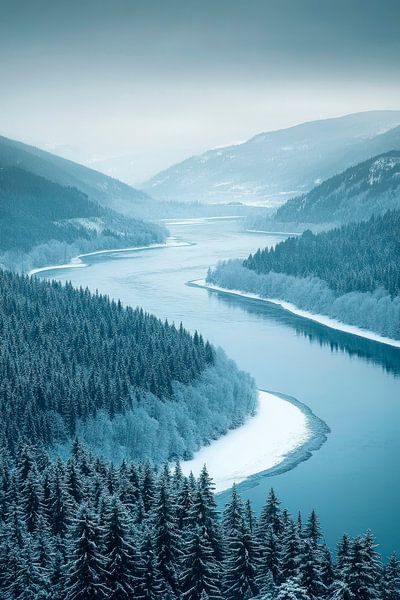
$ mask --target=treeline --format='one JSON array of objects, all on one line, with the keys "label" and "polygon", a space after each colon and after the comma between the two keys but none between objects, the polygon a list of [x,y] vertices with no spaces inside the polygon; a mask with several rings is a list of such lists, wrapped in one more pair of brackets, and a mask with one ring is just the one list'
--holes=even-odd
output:
[{"label": "treeline", "polygon": [[340,296],[331,290],[326,282],[316,277],[300,277],[272,272],[260,275],[253,270],[245,268],[241,260],[232,260],[218,264],[213,270],[209,270],[207,277],[207,282],[229,289],[234,289],[258,295],[263,298],[285,301],[311,313],[326,315],[336,320],[368,330],[390,338],[400,339],[400,296],[392,297],[381,288],[371,292],[351,292]]},{"label": "treeline", "polygon": [[394,553],[384,565],[370,531],[353,539],[344,534],[338,545],[335,559],[324,541],[317,515],[313,510],[304,523],[300,514],[294,519],[281,505],[272,489],[259,516],[255,516],[249,501],[243,502],[235,487],[222,515],[217,511],[212,481],[205,466],[198,478],[183,476],[179,464],[171,471],[169,465],[157,471],[148,463],[135,464],[123,463],[118,467],[92,455],[76,440],[67,462],[51,462],[47,455],[29,446],[20,447],[16,461],[3,454],[0,472],[0,593],[2,600],[176,600],[244,600],[255,597],[270,600],[398,600],[400,593],[400,563]]},{"label": "treeline", "polygon": [[[125,445],[133,454],[140,449],[139,455],[157,460],[189,454],[203,443],[242,421],[254,407],[256,394],[252,380],[240,372],[196,332],[193,336],[181,326],[165,323],[139,309],[126,308],[105,296],[55,282],[43,282],[33,278],[0,271],[0,373],[0,443],[14,454],[21,439],[34,441],[46,448],[67,443],[79,428],[92,435],[94,441],[102,439],[97,424],[107,421],[108,429],[118,427],[120,445],[123,437]],[[170,427],[174,440],[164,444],[160,421]],[[122,428],[117,415],[129,415],[135,426],[135,436],[127,427],[129,419],[123,419],[126,429]],[[168,424],[163,407],[171,404],[176,418]],[[213,422],[212,407],[217,408],[218,402],[221,416]],[[125,449],[115,447],[114,451],[124,455]],[[149,447],[145,447],[143,439],[147,434]],[[192,406],[194,415],[188,414]]]},{"label": "treeline", "polygon": [[[87,196],[76,188],[63,186],[17,167],[0,168],[0,264],[7,268],[18,268],[21,262],[26,266],[43,266],[33,262],[42,256],[46,260],[46,247],[52,248],[53,255],[55,246],[61,247],[65,258],[69,248],[79,248],[80,252],[105,248],[141,245],[164,241],[166,236],[165,228],[138,220],[123,217],[89,200]],[[35,256],[35,252],[39,246],[41,250],[39,256]]]},{"label": "treeline", "polygon": [[372,217],[368,222],[354,223],[326,232],[315,235],[308,230],[298,237],[291,237],[272,248],[259,249],[254,255],[250,255],[243,263],[245,267],[261,274],[272,272],[283,273],[300,277],[317,277],[325,282],[338,295],[354,292],[372,292],[379,288],[383,288],[393,297],[400,294],[400,211],[387,211],[384,216]]}]

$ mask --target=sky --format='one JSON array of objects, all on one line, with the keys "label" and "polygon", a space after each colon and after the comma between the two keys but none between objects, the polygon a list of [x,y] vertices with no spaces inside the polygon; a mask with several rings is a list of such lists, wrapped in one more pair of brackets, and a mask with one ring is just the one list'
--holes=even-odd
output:
[{"label": "sky", "polygon": [[132,183],[140,182],[173,163],[211,148],[242,141],[260,132],[289,126],[305,121],[374,109],[400,109],[400,0],[79,0],[0,0],[0,134],[33,144],[110,173]]}]

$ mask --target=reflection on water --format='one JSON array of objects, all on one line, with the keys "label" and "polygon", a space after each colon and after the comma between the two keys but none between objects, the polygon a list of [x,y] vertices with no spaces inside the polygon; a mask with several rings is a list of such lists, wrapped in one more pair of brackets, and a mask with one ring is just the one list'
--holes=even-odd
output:
[{"label": "reflection on water", "polygon": [[217,295],[220,301],[230,306],[239,305],[242,310],[259,317],[272,319],[284,326],[295,329],[296,333],[305,337],[311,343],[317,343],[322,347],[329,347],[332,352],[342,352],[347,354],[381,366],[384,370],[400,377],[400,348],[379,343],[375,341],[353,335],[326,327],[318,323],[290,313],[278,305],[227,294],[222,292],[208,290],[208,294]]}]

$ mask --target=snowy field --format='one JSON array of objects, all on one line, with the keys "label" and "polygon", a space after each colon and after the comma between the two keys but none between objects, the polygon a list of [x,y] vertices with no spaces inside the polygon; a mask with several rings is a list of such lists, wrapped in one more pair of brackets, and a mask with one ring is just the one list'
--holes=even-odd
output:
[{"label": "snowy field", "polygon": [[76,257],[72,258],[70,262],[65,264],[48,266],[45,267],[35,268],[29,271],[28,275],[31,276],[42,272],[60,269],[71,268],[81,268],[89,266],[82,259],[92,256],[115,253],[136,251],[160,248],[185,246],[192,245],[188,242],[180,241],[173,237],[169,237],[165,243],[152,244],[145,246],[140,246],[114,249],[100,250],[79,255]]},{"label": "snowy field", "polygon": [[257,294],[234,289],[224,288],[207,282],[203,279],[191,281],[191,284],[208,289],[248,298],[276,304],[280,306],[284,309],[296,315],[319,323],[327,327],[374,341],[396,347],[400,349],[400,341],[380,335],[371,331],[347,324],[327,316],[313,313],[303,310],[291,303],[282,300],[270,298],[265,298]]},{"label": "snowy field", "polygon": [[191,472],[197,477],[205,463],[212,474],[216,487],[216,492],[221,492],[231,487],[233,483],[239,483],[256,474],[261,473],[279,465],[285,461],[289,455],[307,443],[314,434],[308,416],[299,407],[287,400],[268,392],[259,391],[259,406],[256,415],[249,418],[243,426],[230,432],[197,452],[192,460],[182,463],[182,470],[186,476]]}]

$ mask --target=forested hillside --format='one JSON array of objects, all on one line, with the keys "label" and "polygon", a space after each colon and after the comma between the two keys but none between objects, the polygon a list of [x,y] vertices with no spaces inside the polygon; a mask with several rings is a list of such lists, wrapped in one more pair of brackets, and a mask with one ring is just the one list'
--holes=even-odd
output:
[{"label": "forested hillside", "polygon": [[400,209],[400,151],[392,151],[361,163],[325,181],[305,195],[291,199],[278,209],[274,218],[279,222],[328,223],[347,223],[351,221],[359,221],[368,219],[373,214],[380,214],[389,209]]},{"label": "forested hillside", "polygon": [[134,205],[145,206],[151,199],[148,195],[118,180],[85,166],[21,142],[0,136],[0,167],[18,166],[33,173],[63,186],[74,187],[86,194],[91,201],[98,202],[104,206],[115,210],[119,210],[124,207],[128,209]]},{"label": "forested hillside", "polygon": [[400,339],[400,211],[389,211],[381,216],[373,217],[367,222],[355,223],[315,235],[308,230],[299,237],[291,237],[272,248],[261,249],[243,261],[230,261],[219,265],[207,275],[208,282],[222,286],[259,294],[263,297],[284,300],[308,311],[327,315],[334,318],[396,339]]},{"label": "forested hillside", "polygon": [[45,282],[7,272],[0,272],[0,370],[2,377],[0,388],[0,444],[14,454],[20,440],[30,440],[44,447],[66,447],[76,432],[101,454],[120,459],[124,457],[160,459],[189,455],[207,441],[226,432],[228,428],[239,425],[255,407],[256,395],[253,382],[198,334],[191,336],[184,328],[164,323],[139,309],[126,308],[106,297],[53,282]]},{"label": "forested hillside", "polygon": [[314,276],[326,281],[331,289],[340,294],[354,291],[371,292],[378,288],[383,288],[393,296],[400,294],[400,211],[388,211],[385,215],[371,218],[368,222],[354,223],[315,235],[308,230],[298,237],[290,237],[273,248],[259,249],[254,255],[250,255],[243,263],[246,268],[262,273],[276,272],[303,277]]},{"label": "forested hillside", "polygon": [[19,269],[22,263],[27,268],[44,265],[50,257],[54,260],[61,260],[85,251],[127,246],[142,245],[164,241],[167,232],[162,227],[141,221],[124,217],[93,202],[83,193],[76,188],[62,186],[18,167],[0,168],[0,264],[12,269]]},{"label": "forested hillside", "polygon": [[28,446],[21,447],[16,462],[2,456],[0,479],[0,589],[3,600],[112,600],[132,599],[143,600],[245,600],[256,597],[265,600],[398,600],[400,593],[400,562],[394,554],[386,561],[379,554],[371,531],[353,538],[345,534],[336,546],[336,558],[325,543],[317,514],[313,511],[303,522],[300,513],[295,519],[282,507],[274,491],[270,491],[260,515],[257,519],[248,500],[245,504],[235,487],[222,515],[217,511],[212,481],[205,467],[198,479],[183,477],[178,463],[172,474],[168,466],[158,472],[147,463],[114,465],[94,457],[77,440],[67,462],[51,462],[47,456]]}]

